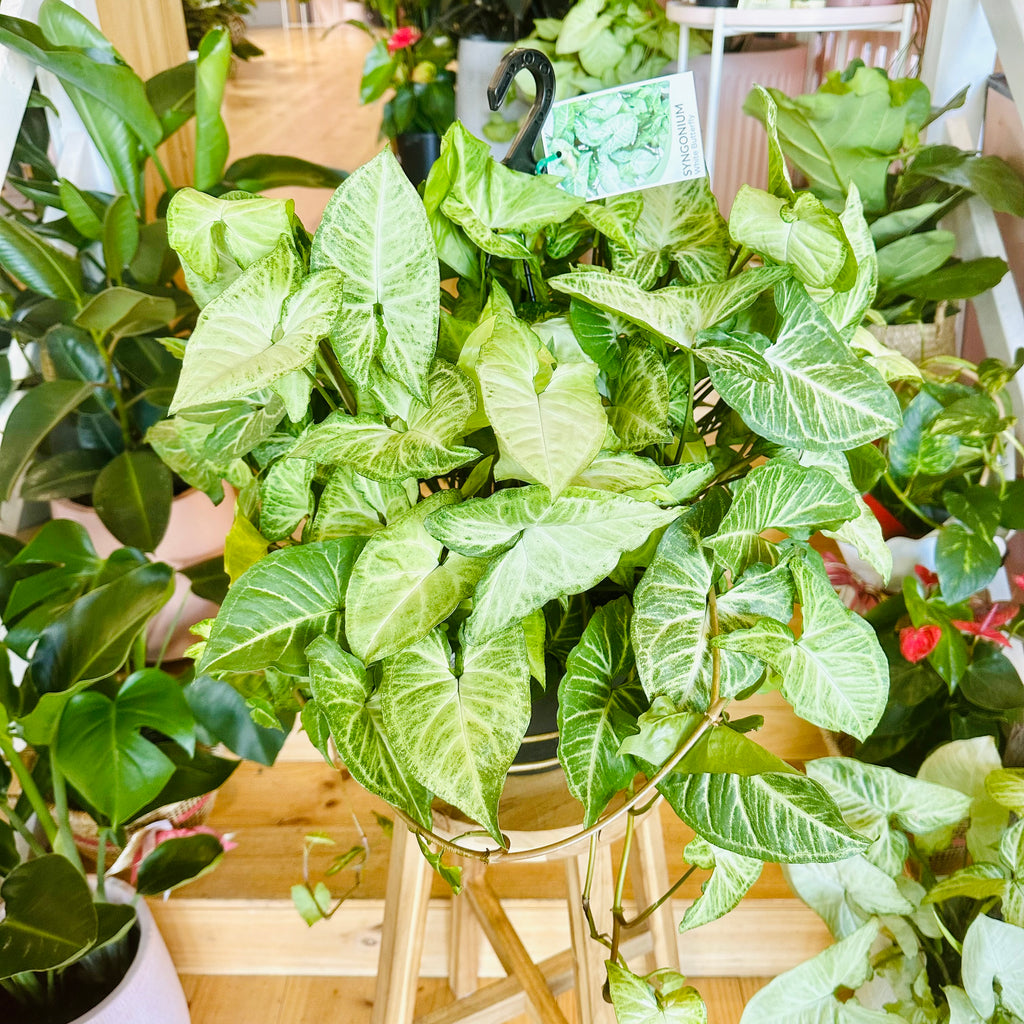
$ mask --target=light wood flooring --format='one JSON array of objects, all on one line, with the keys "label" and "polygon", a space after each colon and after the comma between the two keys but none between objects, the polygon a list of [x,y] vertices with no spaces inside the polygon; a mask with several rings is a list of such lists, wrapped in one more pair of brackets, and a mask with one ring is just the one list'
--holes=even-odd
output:
[{"label": "light wood flooring", "polygon": [[[221,791],[210,823],[234,836],[239,845],[212,875],[152,906],[182,976],[194,1024],[362,1024],[370,1019],[389,843],[372,816],[380,807],[351,781],[310,757],[301,736],[272,770],[245,764]],[[255,29],[249,34],[266,56],[239,65],[227,91],[225,115],[230,134],[232,159],[258,152],[291,154],[352,171],[379,152],[380,102],[365,108],[358,104],[358,85],[368,41],[358,30],[341,25],[325,35],[322,30]],[[791,897],[778,868],[768,866],[743,915],[722,931],[693,933],[681,945],[684,969],[711,975],[692,979],[709,1004],[710,1024],[736,1024],[748,999],[771,975],[819,949],[826,939],[815,918]],[[358,895],[331,920],[307,931],[290,905],[289,888],[301,879],[302,837],[322,828],[344,849],[359,837],[353,814],[370,839],[371,854]],[[564,896],[561,869],[525,864],[517,870],[494,870],[490,877],[497,892],[518,906],[524,938],[536,959],[567,945],[558,926],[551,932],[552,910]],[[433,894],[416,1012],[425,1014],[452,1000],[444,975],[444,951],[449,903],[439,882]],[[817,732],[801,727],[770,697],[763,708],[767,720],[762,742],[797,762],[824,753]],[[295,197],[297,212],[309,230],[315,228],[329,195],[325,190],[291,189],[270,193]],[[670,815],[664,816],[670,871],[678,866],[687,831]],[[696,877],[680,889],[681,907],[700,893]],[[569,1022],[576,1022],[571,992],[558,997]],[[759,977],[717,976],[750,971],[751,962],[763,964]],[[496,977],[496,963],[485,956],[481,974]],[[313,858],[314,872],[326,865],[327,852]]]}]

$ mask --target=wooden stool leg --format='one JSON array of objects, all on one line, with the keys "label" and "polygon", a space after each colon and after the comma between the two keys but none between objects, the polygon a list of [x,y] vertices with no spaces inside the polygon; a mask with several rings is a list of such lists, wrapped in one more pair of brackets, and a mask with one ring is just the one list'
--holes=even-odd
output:
[{"label": "wooden stool leg", "polygon": [[[589,856],[589,845],[586,853],[565,859],[570,926],[580,1024],[616,1024],[614,1010],[602,998],[602,988],[607,976],[605,965],[608,955],[607,948],[591,938],[589,926],[582,906],[582,894],[586,879]],[[613,874],[610,845],[600,844],[597,851],[590,903],[597,929],[611,929],[610,911],[613,898]]]},{"label": "wooden stool leg", "polygon": [[[452,898],[449,956],[449,986],[458,1000],[476,991],[478,984],[480,943],[482,934],[468,895],[464,892]],[[463,887],[468,887],[484,870],[483,865],[478,859],[460,858],[459,865],[462,869]]]},{"label": "wooden stool leg", "polygon": [[400,820],[395,819],[386,892],[383,932],[371,1024],[411,1024],[414,1014],[418,979],[433,872],[421,853],[415,835]]},{"label": "wooden stool leg", "polygon": [[[635,901],[639,912],[652,904],[668,890],[669,883],[659,803],[648,812],[635,826],[634,845],[630,860],[630,869]],[[651,969],[668,968],[679,970],[679,958],[677,940],[678,931],[671,904],[672,900],[668,900],[647,919],[646,926],[652,938]]]}]

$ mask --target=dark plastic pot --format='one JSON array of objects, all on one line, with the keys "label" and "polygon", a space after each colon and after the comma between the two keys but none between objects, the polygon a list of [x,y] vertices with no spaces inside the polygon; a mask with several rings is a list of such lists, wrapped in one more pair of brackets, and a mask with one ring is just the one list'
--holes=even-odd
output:
[{"label": "dark plastic pot", "polygon": [[531,720],[523,743],[514,760],[514,772],[530,774],[537,771],[549,770],[558,766],[545,764],[557,755],[557,714],[558,710],[557,687],[552,688],[535,697],[532,704]]},{"label": "dark plastic pot", "polygon": [[434,133],[406,133],[395,137],[394,146],[400,164],[413,185],[418,186],[425,180],[432,166],[439,156],[440,148],[440,137]]},{"label": "dark plastic pot", "polygon": [[724,8],[734,8],[738,6],[738,0],[696,0],[696,5],[701,7]]}]

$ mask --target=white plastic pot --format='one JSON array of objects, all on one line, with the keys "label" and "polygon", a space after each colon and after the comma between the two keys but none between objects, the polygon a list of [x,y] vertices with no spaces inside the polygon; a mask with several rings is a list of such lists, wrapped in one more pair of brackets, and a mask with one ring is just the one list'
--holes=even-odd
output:
[{"label": "white plastic pot", "polygon": [[[163,538],[153,554],[157,560],[165,562],[180,571],[222,553],[225,539],[234,519],[234,495],[227,486],[224,500],[217,506],[201,491],[190,489],[174,498],[169,523]],[[172,631],[164,658],[172,660],[182,657],[185,649],[196,639],[189,632],[190,625],[216,614],[217,605],[191,593],[188,578],[178,572],[175,576],[175,593],[149,624],[147,654],[153,659],[159,654],[168,632]],[[86,530],[98,554],[105,558],[122,545],[106,528],[93,508],[64,499],[51,502],[52,517],[75,521]]]},{"label": "white plastic pot", "polygon": [[[146,903],[141,899],[136,903],[137,925],[139,932],[139,943],[134,960],[118,986],[97,1006],[74,1020],[70,1024],[189,1024],[190,1018],[187,1001],[171,957]],[[111,878],[105,884],[108,901],[118,903],[131,903],[135,896],[135,890],[119,879]]]}]

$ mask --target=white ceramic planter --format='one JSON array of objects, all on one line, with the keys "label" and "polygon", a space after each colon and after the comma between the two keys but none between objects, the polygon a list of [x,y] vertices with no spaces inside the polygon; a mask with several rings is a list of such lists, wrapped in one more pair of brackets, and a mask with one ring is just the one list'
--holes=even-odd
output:
[{"label": "white ceramic planter", "polygon": [[[458,47],[458,64],[456,94],[456,116],[472,135],[487,141],[482,131],[491,114],[487,98],[487,89],[491,79],[503,56],[514,45],[507,42],[484,39],[460,39]],[[506,120],[518,119],[528,108],[526,104],[516,101],[502,108],[502,115]],[[495,160],[502,160],[507,153],[510,142],[498,143],[491,142],[490,147]]]},{"label": "white ceramic planter", "polygon": [[[190,1018],[187,1001],[171,958],[145,900],[139,899],[136,906],[139,935],[139,943],[135,958],[120,984],[96,1007],[75,1019],[71,1024],[189,1024]],[[136,891],[115,877],[105,882],[108,901],[119,903],[131,903]]]},{"label": "white ceramic planter", "polygon": [[[190,489],[174,499],[166,533],[153,554],[155,558],[181,570],[215,556],[223,551],[224,541],[234,519],[234,495],[227,486],[224,500],[217,506],[201,491]],[[191,593],[188,579],[178,571],[175,576],[175,593],[150,624],[147,651],[153,659],[159,654],[168,632],[173,632],[164,657],[171,660],[182,657],[184,651],[195,639],[189,632],[190,625],[216,614],[217,605]],[[107,557],[122,544],[106,529],[93,508],[66,500],[51,501],[52,518],[70,519],[84,527],[100,557]]]}]

